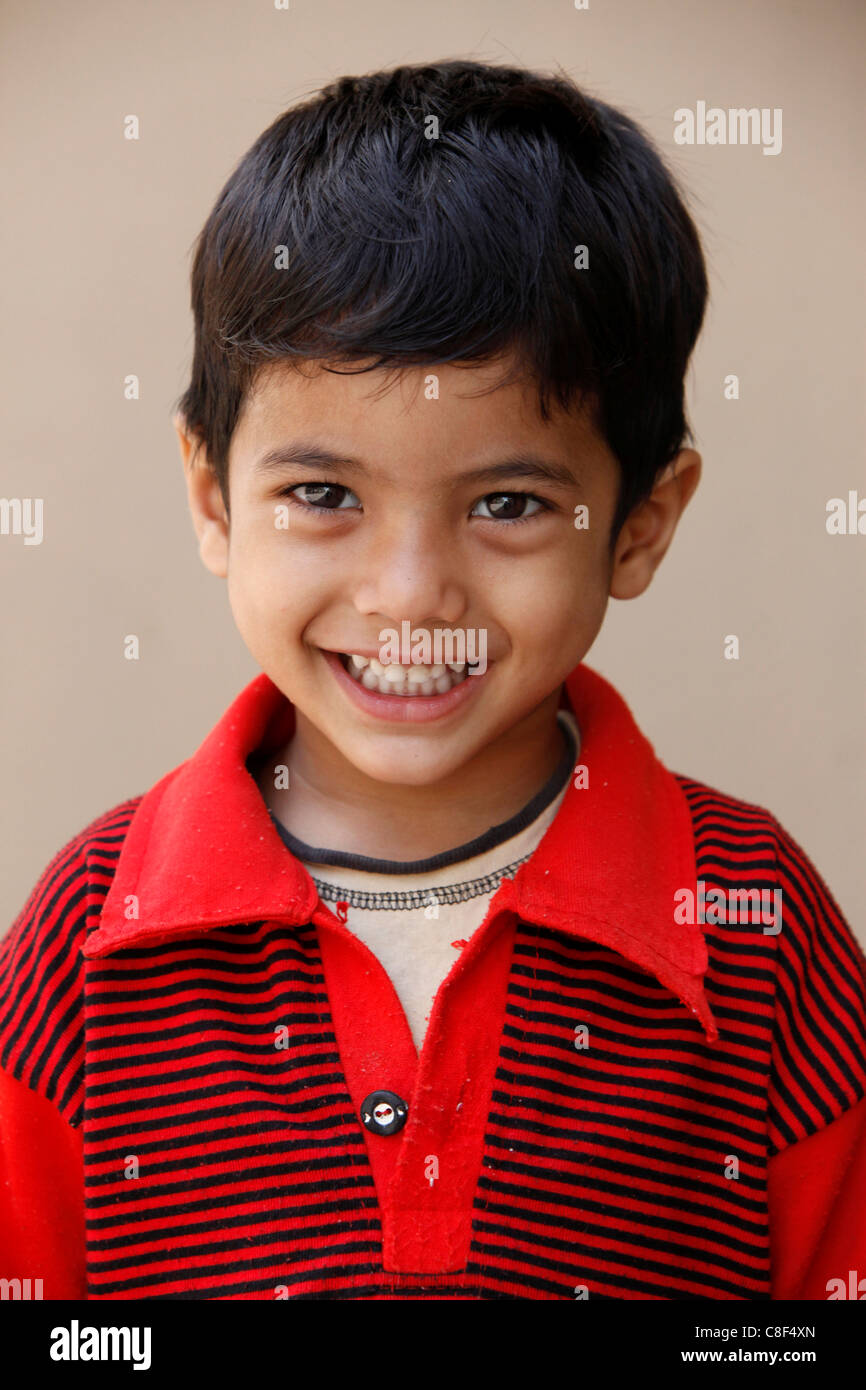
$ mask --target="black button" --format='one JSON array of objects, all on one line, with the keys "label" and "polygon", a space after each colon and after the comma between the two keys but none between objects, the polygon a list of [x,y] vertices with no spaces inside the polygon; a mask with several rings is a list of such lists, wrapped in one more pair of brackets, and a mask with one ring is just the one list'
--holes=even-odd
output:
[{"label": "black button", "polygon": [[370,1092],[361,1105],[360,1115],[363,1123],[367,1129],[374,1133],[382,1135],[390,1135],[397,1132],[405,1125],[408,1114],[408,1105],[395,1093],[385,1090]]}]

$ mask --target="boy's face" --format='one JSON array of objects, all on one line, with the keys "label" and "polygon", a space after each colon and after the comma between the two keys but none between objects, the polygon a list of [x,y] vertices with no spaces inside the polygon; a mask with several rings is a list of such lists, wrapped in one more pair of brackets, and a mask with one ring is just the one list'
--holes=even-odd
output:
[{"label": "boy's face", "polygon": [[[646,588],[698,479],[701,459],[689,449],[626,523],[611,555],[608,539],[619,488],[619,466],[587,414],[555,412],[547,424],[539,417],[534,386],[524,381],[478,395],[501,375],[502,362],[494,366],[414,368],[395,373],[335,374],[308,363],[303,375],[281,363],[260,373],[234,433],[229,460],[230,523],[210,469],[187,466],[189,497],[203,561],[215,574],[226,576],[235,622],[253,657],[321,738],[358,771],[377,781],[428,786],[455,773],[506,734],[516,749],[521,735],[553,721],[564,679],[585,656],[600,629],[609,597],[632,598]],[[408,623],[413,634],[463,629],[487,655],[484,675],[465,675],[459,700],[444,692],[439,713],[435,697],[356,695],[336,654],[374,655],[381,650],[380,632]],[[309,455],[327,452],[333,461],[261,463],[268,452],[302,445]],[[576,508],[588,508],[588,527],[575,526]],[[191,444],[176,421],[186,466]]]}]

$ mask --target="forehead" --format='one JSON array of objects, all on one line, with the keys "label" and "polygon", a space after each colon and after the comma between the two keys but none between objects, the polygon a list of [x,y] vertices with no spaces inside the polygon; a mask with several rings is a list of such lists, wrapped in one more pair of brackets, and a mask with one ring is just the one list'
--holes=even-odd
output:
[{"label": "forehead", "polygon": [[266,453],[299,440],[318,442],[331,451],[370,461],[371,471],[416,465],[419,470],[458,474],[469,461],[483,461],[523,448],[541,448],[563,460],[610,463],[613,459],[596,425],[595,401],[588,399],[565,411],[552,401],[548,421],[541,417],[536,383],[525,376],[504,384],[503,378],[514,363],[502,357],[495,362],[476,365],[453,364],[358,371],[355,364],[335,371],[315,362],[269,364],[260,369],[249,392],[232,439],[230,454],[233,469],[251,470]]}]

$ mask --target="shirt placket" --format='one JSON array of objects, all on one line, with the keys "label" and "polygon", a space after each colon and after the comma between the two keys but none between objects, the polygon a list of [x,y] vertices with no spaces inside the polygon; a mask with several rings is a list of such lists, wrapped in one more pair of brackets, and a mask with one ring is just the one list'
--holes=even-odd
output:
[{"label": "shirt placket", "polygon": [[[489,904],[488,911],[437,991],[420,1054],[416,1051],[408,1020],[390,976],[372,951],[320,901],[314,913],[331,1012],[343,1073],[364,1138],[378,1199],[383,1233],[383,1268],[397,1285],[402,1277],[458,1273],[466,1268],[472,1229],[472,1206],[478,1180],[498,1054],[516,923],[510,880],[504,880]],[[404,1125],[390,1133],[377,1132],[362,1120],[377,1092],[390,1092],[408,1108]]]}]

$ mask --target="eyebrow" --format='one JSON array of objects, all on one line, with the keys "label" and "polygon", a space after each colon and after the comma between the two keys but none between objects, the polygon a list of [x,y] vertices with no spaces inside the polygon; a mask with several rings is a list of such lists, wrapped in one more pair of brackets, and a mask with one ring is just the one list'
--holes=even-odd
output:
[{"label": "eyebrow", "polygon": [[[455,476],[452,481],[458,483],[471,483],[496,482],[515,477],[549,483],[555,486],[570,487],[577,485],[579,480],[565,463],[527,451],[520,450],[499,461],[473,469]],[[362,460],[334,452],[318,445],[301,441],[269,450],[254,464],[254,471],[259,474],[276,472],[288,465],[298,465],[314,468],[324,468],[362,475],[371,472]]]}]

